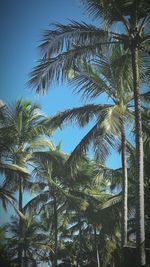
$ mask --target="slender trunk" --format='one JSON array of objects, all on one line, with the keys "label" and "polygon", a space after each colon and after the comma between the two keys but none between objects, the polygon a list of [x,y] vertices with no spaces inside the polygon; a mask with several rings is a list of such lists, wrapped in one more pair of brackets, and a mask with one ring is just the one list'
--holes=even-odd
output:
[{"label": "slender trunk", "polygon": [[93,225],[94,233],[94,248],[97,260],[97,267],[100,267],[100,261],[98,248],[97,243],[97,238],[96,225]]},{"label": "slender trunk", "polygon": [[84,266],[83,265],[83,253],[82,244],[83,246],[82,241],[82,233],[81,220],[81,216],[80,213],[78,218],[79,226],[79,242],[80,254],[80,258],[79,263],[80,267]]},{"label": "slender trunk", "polygon": [[127,201],[128,195],[128,183],[127,170],[126,153],[126,142],[124,126],[123,124],[122,129],[121,137],[122,145],[122,161],[123,179],[123,184],[122,188],[123,194],[123,201],[122,218],[122,243],[121,241],[122,245],[122,249],[125,246],[127,246],[127,229],[128,211],[128,205]]},{"label": "slender trunk", "polygon": [[136,242],[137,248],[138,262],[138,266],[140,267],[145,266],[146,262],[145,253],[145,236],[144,215],[144,185],[143,164],[143,148],[142,131],[141,110],[141,106],[139,92],[139,79],[138,58],[138,46],[133,42],[132,48],[131,53],[132,51],[132,64],[133,78],[134,92],[135,114],[135,123],[136,137],[135,135],[136,141],[136,177],[137,181],[136,183],[137,187],[136,198]]},{"label": "slender trunk", "polygon": [[57,259],[58,243],[58,222],[57,207],[57,203],[55,193],[54,194],[53,198],[54,200],[54,236],[55,234],[54,241],[54,255],[55,253],[54,258],[54,267],[57,267]]},{"label": "slender trunk", "polygon": [[[19,216],[19,237],[18,252],[18,263],[20,267],[24,266],[23,265],[22,259],[23,249],[21,242],[20,242],[22,238],[23,223],[23,219]],[[19,181],[19,207],[18,207],[20,212],[23,212],[22,202],[23,198],[22,185],[22,178],[20,178]]]},{"label": "slender trunk", "polygon": [[98,248],[97,249],[97,266],[100,267],[100,260]]},{"label": "slender trunk", "polygon": [[27,253],[26,249],[24,249],[24,267],[28,267]]},{"label": "slender trunk", "polygon": [[93,224],[94,236],[94,249],[96,253],[97,247],[97,237],[96,228],[95,224]]}]

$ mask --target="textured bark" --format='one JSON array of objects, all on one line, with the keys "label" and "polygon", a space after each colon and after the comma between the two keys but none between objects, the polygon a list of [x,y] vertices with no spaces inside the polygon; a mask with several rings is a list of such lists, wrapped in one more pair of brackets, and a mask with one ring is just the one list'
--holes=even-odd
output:
[{"label": "textured bark", "polygon": [[132,62],[133,78],[134,92],[135,114],[135,121],[136,137],[135,135],[136,141],[136,180],[137,178],[136,185],[136,190],[137,188],[136,197],[136,240],[137,250],[138,266],[140,267],[145,266],[146,262],[145,255],[145,236],[144,215],[144,184],[143,163],[143,148],[142,131],[141,110],[141,106],[139,92],[139,80],[138,59],[138,47],[134,41],[133,42],[132,47],[131,52],[132,50]]},{"label": "textured bark", "polygon": [[57,224],[58,226],[58,222],[57,207],[57,203],[55,193],[53,197],[54,201],[54,236],[55,234],[54,241],[54,255],[55,253],[54,258],[54,267],[57,267],[57,259],[58,243],[58,228]]},{"label": "textured bark", "polygon": [[122,141],[122,161],[123,179],[122,187],[123,195],[123,201],[122,218],[122,248],[127,245],[127,230],[128,212],[128,183],[127,170],[126,153],[126,142],[124,126],[123,124],[122,129],[121,137]]},{"label": "textured bark", "polygon": [[[22,184],[22,178],[20,178],[19,181],[19,211],[22,212],[23,210],[22,205],[23,205],[22,203],[23,199]],[[19,243],[18,246],[18,263],[20,267],[24,266],[23,265],[22,259],[23,249],[22,244]],[[22,239],[23,222],[23,220],[22,219],[19,215],[19,239]]]}]

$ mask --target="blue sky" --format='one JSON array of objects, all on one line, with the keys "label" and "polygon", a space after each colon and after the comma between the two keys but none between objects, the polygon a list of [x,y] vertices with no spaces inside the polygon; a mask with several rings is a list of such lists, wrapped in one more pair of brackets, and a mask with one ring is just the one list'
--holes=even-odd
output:
[{"label": "blue sky", "polygon": [[[20,97],[27,98],[39,104],[46,115],[52,115],[59,111],[60,111],[77,106],[81,106],[83,104],[80,99],[80,95],[74,95],[70,87],[65,84],[51,88],[45,96],[38,96],[25,85],[28,80],[28,75],[32,68],[36,63],[39,57],[37,46],[40,44],[40,40],[42,35],[42,31],[51,27],[50,24],[55,22],[68,23],[70,18],[71,20],[84,21],[88,23],[93,23],[86,15],[81,4],[80,0],[4,0],[0,0],[0,23],[1,27],[0,42],[1,43],[0,56],[1,61],[0,66],[0,99],[7,103],[13,102]],[[64,129],[62,131],[58,130],[53,138],[56,144],[62,139],[62,151],[70,153],[88,130],[91,125],[85,129],[79,129],[75,126],[68,126]],[[120,157],[117,153],[112,153],[112,156],[108,159],[107,163],[109,167],[116,168],[120,167]],[[101,98],[106,102],[107,100],[106,98]]]}]

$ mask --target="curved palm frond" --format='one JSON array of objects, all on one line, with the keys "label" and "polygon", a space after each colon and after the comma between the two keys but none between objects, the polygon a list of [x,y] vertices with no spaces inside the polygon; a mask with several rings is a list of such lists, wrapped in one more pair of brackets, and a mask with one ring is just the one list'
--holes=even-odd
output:
[{"label": "curved palm frond", "polygon": [[[114,146],[115,138],[113,134],[117,136],[121,127],[121,120],[120,118],[122,114],[118,105],[114,106],[110,105],[86,105],[86,106],[65,111],[59,113],[55,116],[49,119],[47,123],[48,123],[50,127],[59,127],[63,125],[63,123],[69,121],[78,123],[80,127],[84,126],[92,119],[94,115],[97,117],[97,122],[93,128],[91,129],[74,150],[71,155],[68,162],[73,159],[73,161],[82,155],[84,155],[91,143],[94,149],[95,154],[98,158],[105,159],[108,153],[108,149],[109,145]],[[103,155],[100,156],[101,152]]]},{"label": "curved palm frond", "polygon": [[73,85],[74,89],[74,91],[78,93],[82,93],[82,97],[86,99],[90,98],[90,99],[98,97],[101,94],[105,92],[106,93],[110,96],[112,95],[110,88],[105,80],[100,77],[100,74],[99,69],[94,68],[94,66],[86,61],[82,62],[79,62],[81,63],[77,65],[71,70],[74,72],[72,78],[71,80],[70,78],[70,84]]},{"label": "curved palm frond", "polygon": [[49,85],[55,80],[57,82],[68,79],[68,72],[72,66],[80,57],[84,55],[89,58],[90,58],[101,51],[103,44],[107,44],[108,40],[108,32],[104,30],[96,28],[95,26],[84,23],[80,23],[73,21],[69,25],[55,24],[55,29],[53,30],[46,31],[43,38],[43,42],[40,47],[42,54],[42,58],[38,66],[32,71],[30,75],[31,79],[29,80],[28,85],[35,88],[37,93],[44,92],[48,89]]},{"label": "curved palm frond", "polygon": [[105,200],[107,201],[99,205],[99,207],[101,210],[111,208],[116,205],[120,203],[121,205],[122,201],[122,196],[120,193],[119,195],[115,195],[111,197],[107,200]]},{"label": "curved palm frond", "polygon": [[39,194],[30,200],[23,208],[24,213],[25,213],[29,210],[33,210],[31,209],[37,210],[35,209],[39,208],[45,204],[42,203],[46,203],[48,201],[49,197],[49,191],[47,190]]},{"label": "curved palm frond", "polygon": [[113,46],[109,46],[109,53],[106,53],[106,55],[97,54],[95,59],[88,60],[83,57],[78,60],[72,67],[68,74],[69,79],[71,84],[74,88],[74,91],[78,93],[82,93],[82,97],[86,99],[90,99],[98,97],[100,94],[105,92],[110,99],[115,103],[122,102],[126,105],[132,96],[133,98],[132,82],[131,59],[128,51],[124,50],[123,46],[117,44]]},{"label": "curved palm frond", "polygon": [[49,58],[41,59],[39,65],[36,66],[33,70],[30,75],[31,78],[27,84],[31,87],[36,89],[36,93],[44,93],[47,91],[49,86],[55,81],[55,82],[59,83],[63,81],[68,80],[68,72],[71,68],[75,61],[83,55],[90,58],[93,54],[94,56],[97,52],[99,45],[99,43],[95,45],[96,46],[88,45],[81,47],[76,45],[75,48],[51,58]]},{"label": "curved palm frond", "polygon": [[44,56],[51,57],[51,55],[61,53],[66,47],[66,50],[70,50],[73,46],[74,44],[79,46],[87,44],[93,45],[97,44],[101,41],[100,40],[104,42],[109,40],[108,39],[108,32],[98,28],[90,24],[84,23],[85,22],[80,23],[76,21],[71,21],[69,25],[65,25],[58,23],[53,25],[55,29],[53,30],[48,30],[44,32],[43,41],[43,42],[40,46],[41,51],[43,55]]},{"label": "curved palm frond", "polygon": [[47,119],[47,126],[49,126],[51,128],[61,127],[65,122],[72,122],[79,123],[77,124],[81,127],[83,127],[88,124],[90,120],[91,120],[95,117],[100,117],[103,113],[103,117],[106,111],[107,114],[107,110],[113,106],[108,104],[100,105],[89,104],[84,106],[66,110],[64,112],[60,112],[54,116],[49,119]]},{"label": "curved palm frond", "polygon": [[104,127],[100,127],[98,122],[92,128],[83,138],[76,147],[71,154],[67,162],[67,164],[72,166],[74,165],[76,166],[80,159],[85,155],[91,144],[94,150],[95,155],[100,161],[104,162],[109,153],[109,150],[110,146],[114,146],[114,138],[112,135],[112,134],[105,132]]},{"label": "curved palm frond", "polygon": [[19,166],[15,164],[10,164],[0,163],[0,172],[4,173],[8,175],[10,174],[10,172],[18,173],[23,175],[27,175],[28,176],[30,174],[28,170],[25,168]]}]

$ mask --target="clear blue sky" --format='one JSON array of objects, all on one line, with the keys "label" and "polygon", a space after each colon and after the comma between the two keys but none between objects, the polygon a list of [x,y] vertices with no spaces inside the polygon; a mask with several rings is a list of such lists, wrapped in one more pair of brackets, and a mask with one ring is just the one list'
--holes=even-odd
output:
[{"label": "clear blue sky", "polygon": [[[41,34],[44,29],[50,28],[50,24],[55,22],[68,23],[70,19],[92,23],[83,10],[83,6],[81,5],[80,0],[4,0],[0,0],[0,42],[1,46],[0,53],[0,99],[7,103],[14,101],[20,97],[31,99],[34,102],[39,103],[43,111],[48,115],[52,115],[59,111],[81,105],[80,96],[74,95],[72,94],[72,90],[66,85],[64,85],[50,89],[48,93],[44,96],[37,96],[25,85],[28,79],[28,75],[34,65],[35,66],[39,56],[37,46],[40,44]],[[78,143],[89,128],[89,127],[83,130],[82,131],[75,126],[68,126],[62,131],[58,130],[53,140],[57,143],[57,142],[62,139],[62,150],[65,152],[71,152]],[[116,168],[120,166],[120,156],[115,153],[108,159],[107,163],[109,167]]]}]

